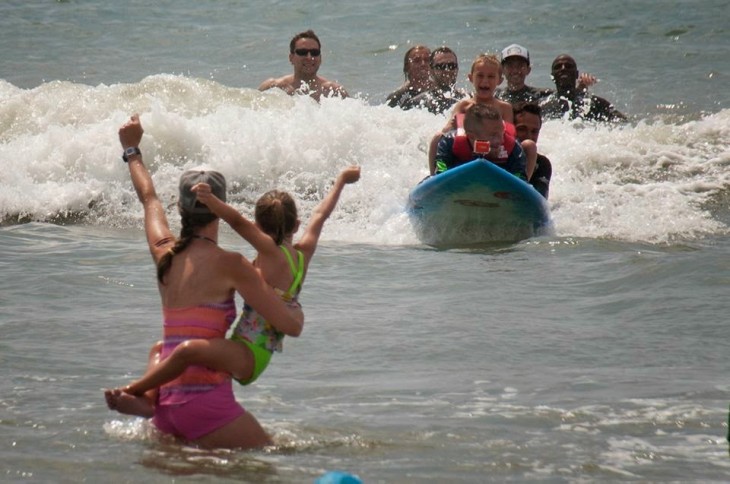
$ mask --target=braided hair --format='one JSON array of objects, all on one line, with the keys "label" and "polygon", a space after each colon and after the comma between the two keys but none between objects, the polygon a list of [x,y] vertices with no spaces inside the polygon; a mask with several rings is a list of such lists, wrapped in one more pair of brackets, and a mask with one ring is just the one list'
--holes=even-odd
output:
[{"label": "braided hair", "polygon": [[211,213],[190,213],[181,209],[181,221],[182,225],[179,237],[176,240],[174,245],[159,260],[157,264],[157,278],[160,284],[164,284],[164,278],[172,264],[172,258],[183,251],[189,245],[193,238],[194,233],[197,228],[204,227],[218,218],[217,216]]},{"label": "braided hair", "polygon": [[277,245],[281,245],[287,235],[293,233],[297,219],[297,209],[294,199],[286,192],[275,190],[271,190],[260,197],[257,202],[255,208],[255,221],[263,231],[271,237]]}]

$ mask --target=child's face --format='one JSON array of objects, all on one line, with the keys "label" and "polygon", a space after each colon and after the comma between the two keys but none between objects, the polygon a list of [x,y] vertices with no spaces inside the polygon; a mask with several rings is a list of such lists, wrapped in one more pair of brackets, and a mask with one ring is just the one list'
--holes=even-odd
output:
[{"label": "child's face", "polygon": [[489,155],[498,156],[503,142],[504,130],[504,123],[500,120],[484,120],[472,126],[468,122],[465,126],[465,131],[472,147],[474,146],[474,142],[478,140],[483,141],[488,141],[490,145]]},{"label": "child's face", "polygon": [[469,81],[473,84],[475,92],[475,97],[478,101],[489,100],[493,98],[495,89],[502,81],[501,67],[492,64],[484,63],[479,63],[474,66],[472,72],[468,75]]}]

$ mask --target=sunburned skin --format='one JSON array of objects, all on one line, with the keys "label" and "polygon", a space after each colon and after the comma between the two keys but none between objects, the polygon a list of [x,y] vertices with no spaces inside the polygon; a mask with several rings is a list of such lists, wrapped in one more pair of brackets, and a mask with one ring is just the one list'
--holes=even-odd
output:
[{"label": "sunburned skin", "polygon": [[263,91],[274,88],[278,88],[290,95],[300,94],[308,95],[319,102],[322,96],[327,97],[332,96],[347,97],[348,95],[344,88],[336,82],[325,79],[317,74],[322,62],[322,56],[321,47],[317,41],[311,38],[301,38],[296,41],[294,51],[288,55],[295,73],[276,78],[272,78],[265,81],[259,86],[259,90]]}]

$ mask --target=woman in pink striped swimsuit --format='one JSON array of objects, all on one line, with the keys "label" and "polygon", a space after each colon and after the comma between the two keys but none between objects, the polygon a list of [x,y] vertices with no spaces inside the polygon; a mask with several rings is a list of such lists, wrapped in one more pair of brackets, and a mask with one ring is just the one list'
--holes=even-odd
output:
[{"label": "woman in pink striped swimsuit", "polygon": [[[223,250],[217,244],[219,219],[196,200],[196,196],[190,189],[197,183],[208,183],[218,197],[225,200],[225,180],[221,174],[213,171],[188,171],[181,176],[179,206],[182,225],[180,237],[176,239],[170,230],[163,205],[157,197],[150,174],[143,163],[139,147],[143,131],[138,115],[134,115],[118,132],[134,187],[144,208],[147,241],[156,266],[164,319],[164,340],[153,346],[149,356],[149,368],[168,356],[178,344],[186,340],[223,338],[236,315],[234,292],[239,292],[245,300],[268,320],[273,320],[291,336],[298,336],[303,327],[303,315],[300,309],[290,310],[260,276],[254,266],[240,254]],[[270,438],[252,414],[245,411],[234,399],[230,374],[192,365],[179,377],[142,397],[127,394],[118,389],[105,391],[105,397],[109,407],[122,413],[153,417],[152,421],[158,429],[205,448],[254,448],[271,444]]]}]

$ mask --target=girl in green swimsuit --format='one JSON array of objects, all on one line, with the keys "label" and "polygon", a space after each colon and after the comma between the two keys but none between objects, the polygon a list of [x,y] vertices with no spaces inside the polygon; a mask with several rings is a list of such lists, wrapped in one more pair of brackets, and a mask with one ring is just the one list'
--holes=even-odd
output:
[{"label": "girl in green swimsuit", "polygon": [[[314,210],[303,235],[297,243],[293,244],[293,236],[299,227],[295,202],[287,193],[275,190],[266,193],[257,202],[255,210],[255,223],[248,220],[235,209],[212,194],[210,186],[202,183],[193,187],[199,202],[204,204],[216,215],[224,220],[259,252],[254,263],[268,284],[274,288],[285,301],[298,308],[297,298],[310,261],[315,251],[324,223],[333,211],[345,185],[356,182],[360,176],[360,167],[352,166],[342,170],[329,193]],[[282,351],[282,340],[285,335],[298,337],[302,329],[279,327],[265,320],[249,306],[245,305],[231,338],[199,339],[189,340],[179,344],[171,354],[138,380],[123,388],[124,392],[138,396],[176,378],[190,365],[198,365],[230,373],[239,383],[245,385],[254,382],[266,368],[274,351]]]}]

